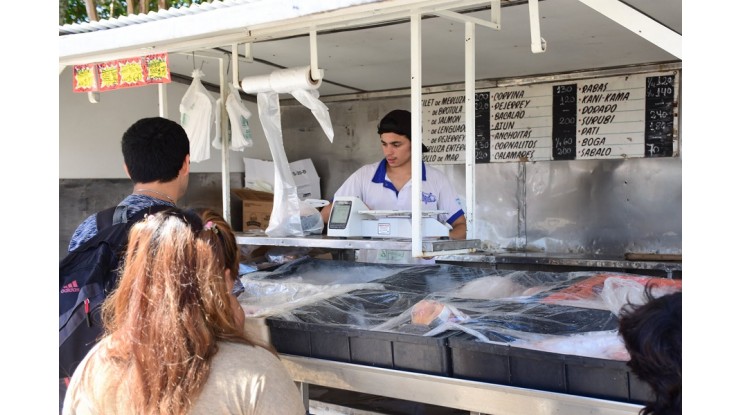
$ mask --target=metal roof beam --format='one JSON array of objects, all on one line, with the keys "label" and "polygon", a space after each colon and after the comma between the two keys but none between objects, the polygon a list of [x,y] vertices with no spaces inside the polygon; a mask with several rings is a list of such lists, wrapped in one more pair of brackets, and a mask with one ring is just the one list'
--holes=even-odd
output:
[{"label": "metal roof beam", "polygon": [[579,0],[584,4],[588,6],[664,50],[682,60],[682,36],[646,15],[639,11],[617,0]]},{"label": "metal roof beam", "polygon": [[[329,9],[325,6],[322,10],[321,1],[301,1],[300,11],[310,10],[306,14],[299,16],[289,7],[292,2],[276,2],[266,11],[264,7],[258,9],[253,3],[205,11],[183,16],[151,20],[119,27],[102,29],[84,33],[71,34],[59,36],[59,62],[63,65],[81,64],[167,52],[181,52],[227,46],[236,43],[248,43],[308,34],[312,31],[322,31],[357,27],[402,19],[407,20],[413,10],[425,14],[441,10],[459,10],[490,3],[490,1],[474,0],[389,0]],[[282,12],[274,7],[283,7]],[[296,16],[287,19],[281,16]]]}]

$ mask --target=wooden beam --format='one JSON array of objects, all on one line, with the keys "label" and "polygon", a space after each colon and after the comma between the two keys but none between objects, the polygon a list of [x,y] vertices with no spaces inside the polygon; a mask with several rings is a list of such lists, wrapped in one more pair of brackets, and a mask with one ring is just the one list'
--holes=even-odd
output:
[{"label": "wooden beam", "polygon": [[97,21],[99,20],[94,0],[85,0],[85,2],[87,14],[90,20],[90,22]]}]

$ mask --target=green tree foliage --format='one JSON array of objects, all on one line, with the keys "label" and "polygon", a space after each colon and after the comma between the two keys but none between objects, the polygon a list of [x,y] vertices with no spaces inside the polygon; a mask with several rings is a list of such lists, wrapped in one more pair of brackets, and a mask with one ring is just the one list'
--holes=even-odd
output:
[{"label": "green tree foliage", "polygon": [[[59,0],[59,19],[60,25],[69,24],[91,22],[87,13],[85,0]],[[96,10],[100,20],[118,17],[127,15],[127,0],[95,0]],[[172,8],[187,7],[193,4],[199,4],[212,1],[206,0],[164,0],[165,8]],[[153,11],[158,11],[160,1],[156,0],[147,0],[148,10]],[[140,0],[129,0],[134,2],[134,10],[138,13]]]}]

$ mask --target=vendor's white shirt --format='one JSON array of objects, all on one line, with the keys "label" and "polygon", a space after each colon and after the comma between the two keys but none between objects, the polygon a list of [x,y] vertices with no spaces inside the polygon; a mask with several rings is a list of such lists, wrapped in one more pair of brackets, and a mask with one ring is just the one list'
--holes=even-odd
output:
[{"label": "vendor's white shirt", "polygon": [[[351,175],[336,192],[334,196],[354,196],[359,198],[372,210],[411,210],[411,184],[410,180],[398,191],[387,176],[386,160],[381,161],[363,166]],[[422,210],[441,210],[446,212],[437,216],[438,220],[451,224],[464,213],[461,200],[446,176],[440,170],[422,163]],[[380,249],[362,249],[357,251],[356,262],[382,263],[427,264],[435,264],[434,259],[413,258],[410,251]]]},{"label": "vendor's white shirt", "polygon": [[[370,210],[411,210],[411,179],[398,191],[387,176],[386,163],[385,159],[381,161],[363,166],[350,176],[335,193],[334,197],[341,196],[354,196],[360,198]],[[461,200],[448,179],[443,172],[422,162],[422,210],[441,210],[447,212],[437,216],[439,221],[452,224],[456,219],[464,214]]]}]

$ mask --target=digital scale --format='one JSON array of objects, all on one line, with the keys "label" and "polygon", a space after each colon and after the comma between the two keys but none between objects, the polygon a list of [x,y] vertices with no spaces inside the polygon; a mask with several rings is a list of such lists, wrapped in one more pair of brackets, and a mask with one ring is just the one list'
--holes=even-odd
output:
[{"label": "digital scale", "polygon": [[[342,196],[335,198],[329,217],[327,235],[331,237],[397,238],[411,239],[411,211],[381,210],[370,210],[359,198],[351,196]],[[433,237],[449,237],[450,225],[437,220],[437,215],[446,212],[438,210],[426,210],[422,212],[421,234],[422,238]]]}]

